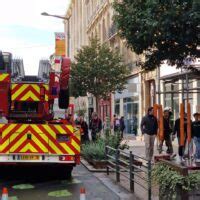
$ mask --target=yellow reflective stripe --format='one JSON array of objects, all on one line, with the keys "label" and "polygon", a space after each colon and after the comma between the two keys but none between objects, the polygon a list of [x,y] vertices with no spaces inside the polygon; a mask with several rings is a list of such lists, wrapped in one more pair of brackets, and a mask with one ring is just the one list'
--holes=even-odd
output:
[{"label": "yellow reflective stripe", "polygon": [[20,98],[21,101],[25,101],[29,98],[30,98],[35,101],[39,101],[39,99],[32,91],[28,91],[30,92],[27,92],[24,96]]},{"label": "yellow reflective stripe", "polygon": [[51,126],[45,125],[43,125],[43,127],[52,137],[56,139],[56,133],[49,127]]},{"label": "yellow reflective stripe", "polygon": [[[43,86],[48,93],[49,90],[49,86],[47,84],[43,84]],[[48,96],[45,91],[45,101],[48,101]]]},{"label": "yellow reflective stripe", "polygon": [[0,81],[2,81],[8,77],[10,75],[8,74],[0,74]]},{"label": "yellow reflective stripe", "polygon": [[[44,152],[48,152],[48,149],[43,145],[44,144],[39,141],[41,140],[38,140],[38,139],[35,135],[32,135],[32,139],[35,144]],[[46,138],[44,134],[40,134],[40,136],[44,139],[47,144],[48,144],[48,141],[47,136]]]},{"label": "yellow reflective stripe", "polygon": [[[49,127],[51,126],[45,125],[43,125],[43,127],[55,140],[56,138],[56,133]],[[50,139],[49,142],[49,146],[58,154],[62,154],[62,152],[54,143],[54,141],[53,143]]]},{"label": "yellow reflective stripe", "polygon": [[27,124],[23,124],[25,125],[21,125],[20,128],[15,132],[19,132],[20,133],[24,131],[29,125]]},{"label": "yellow reflective stripe", "polygon": [[75,154],[72,150],[68,145],[64,143],[60,143],[61,146],[65,149],[66,149],[67,152],[72,155],[76,155]]},{"label": "yellow reflective stripe", "polygon": [[40,129],[36,124],[31,124],[30,126],[38,133],[43,133]]},{"label": "yellow reflective stripe", "polygon": [[37,151],[29,142],[26,146],[21,149],[20,153],[24,153],[28,151],[29,150],[32,152],[37,153]]},{"label": "yellow reflective stripe", "polygon": [[74,148],[76,148],[77,151],[80,152],[80,145],[78,145],[72,138],[72,142],[71,143]]},{"label": "yellow reflective stripe", "polygon": [[16,124],[12,124],[10,125],[4,130],[2,134],[3,138],[9,133],[13,130],[11,129],[14,129],[16,126]]},{"label": "yellow reflective stripe", "polygon": [[15,100],[28,86],[30,85],[24,84],[12,95],[12,100]]},{"label": "yellow reflective stripe", "polygon": [[56,154],[63,154],[63,153],[50,139],[49,142],[49,146],[54,150]]},{"label": "yellow reflective stripe", "polygon": [[43,84],[43,87],[47,90],[49,90],[49,86],[47,84]]},{"label": "yellow reflective stripe", "polygon": [[58,133],[63,134],[67,133],[66,132],[60,125],[56,125],[54,126],[58,131]]},{"label": "yellow reflective stripe", "polygon": [[31,87],[36,91],[37,91],[38,94],[40,94],[40,87],[36,84],[30,84]]},{"label": "yellow reflective stripe", "polygon": [[0,151],[3,151],[9,144],[9,139],[7,139],[4,143],[0,145]]},{"label": "yellow reflective stripe", "polygon": [[66,125],[67,129],[72,133],[74,132],[74,129],[72,125]]},{"label": "yellow reflective stripe", "polygon": [[11,87],[12,91],[18,84],[12,84]]},{"label": "yellow reflective stripe", "polygon": [[[22,143],[26,141],[27,137],[25,134],[24,136],[19,139],[10,149],[10,152],[14,152]],[[13,134],[12,138],[11,136],[12,140],[12,141],[20,134]]]}]

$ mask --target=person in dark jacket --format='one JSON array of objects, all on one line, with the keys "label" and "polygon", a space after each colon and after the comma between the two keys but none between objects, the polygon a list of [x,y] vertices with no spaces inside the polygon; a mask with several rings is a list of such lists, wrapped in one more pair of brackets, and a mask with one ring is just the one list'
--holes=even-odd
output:
[{"label": "person in dark jacket", "polygon": [[120,119],[120,128],[121,134],[121,138],[123,138],[123,133],[125,128],[124,117],[123,115]]},{"label": "person in dark jacket", "polygon": [[91,130],[92,141],[96,141],[97,137],[97,134],[100,133],[101,129],[102,131],[102,122],[100,118],[98,117],[97,113],[94,112],[92,115],[92,119],[91,119],[89,127]]},{"label": "person in dark jacket", "polygon": [[145,145],[145,149],[146,159],[148,160],[152,160],[154,148],[154,144],[155,138],[157,134],[158,127],[158,123],[156,118],[153,114],[153,107],[149,107],[151,108],[148,108],[148,112],[147,115],[142,118],[141,125],[141,130],[142,134],[144,134]]},{"label": "person in dark jacket", "polygon": [[84,121],[84,117],[82,116],[80,116],[78,122],[77,120],[76,125],[80,127],[81,137],[81,143],[84,144],[89,141],[88,130],[88,126],[86,121]]},{"label": "person in dark jacket", "polygon": [[165,151],[169,154],[173,154],[173,150],[171,138],[172,129],[170,123],[170,112],[168,108],[166,108],[165,110],[164,108],[163,119],[163,128],[164,128],[163,132],[164,136],[164,140],[161,141],[160,140],[159,149],[159,153],[162,153],[162,149],[163,143],[165,141],[167,147],[167,151]]},{"label": "person in dark jacket", "polygon": [[197,162],[200,162],[200,123],[199,116],[200,114],[198,113],[194,113],[194,115],[193,115],[195,119],[196,120],[192,122],[192,135],[194,139],[194,141],[196,148],[195,154],[194,156]]},{"label": "person in dark jacket", "polygon": [[180,160],[180,161],[184,161],[183,157],[184,155],[185,148],[187,139],[187,115],[185,112],[184,117],[184,143],[183,147],[180,143],[180,118],[176,119],[173,132],[173,141],[175,137],[175,135],[177,135],[179,147],[178,148],[178,152]]}]

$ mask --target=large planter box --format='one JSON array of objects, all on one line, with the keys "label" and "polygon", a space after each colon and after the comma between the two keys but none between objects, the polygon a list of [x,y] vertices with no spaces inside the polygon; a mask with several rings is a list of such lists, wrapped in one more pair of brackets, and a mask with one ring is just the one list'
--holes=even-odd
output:
[{"label": "large planter box", "polygon": [[91,159],[87,159],[85,158],[89,164],[90,163],[94,168],[99,169],[105,169],[107,165],[107,161],[105,160],[100,160],[102,161]]}]

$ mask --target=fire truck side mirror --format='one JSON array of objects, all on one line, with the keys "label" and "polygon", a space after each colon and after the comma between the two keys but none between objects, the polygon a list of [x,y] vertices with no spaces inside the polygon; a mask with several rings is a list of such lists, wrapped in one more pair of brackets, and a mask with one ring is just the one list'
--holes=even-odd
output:
[{"label": "fire truck side mirror", "polygon": [[69,88],[67,89],[60,89],[58,101],[60,110],[61,109],[67,109],[69,105]]}]

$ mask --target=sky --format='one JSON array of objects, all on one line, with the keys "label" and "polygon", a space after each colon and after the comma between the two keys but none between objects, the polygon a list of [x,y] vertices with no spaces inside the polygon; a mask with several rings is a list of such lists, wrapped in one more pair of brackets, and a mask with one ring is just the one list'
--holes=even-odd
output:
[{"label": "sky", "polygon": [[70,0],[0,0],[0,51],[7,51],[12,53],[13,57],[22,58],[24,62],[25,72],[28,75],[36,75],[38,72],[39,60],[45,58],[49,58],[50,55],[54,53],[55,47],[55,39],[54,32],[64,32],[64,27],[63,20],[58,18],[43,16],[41,14],[42,12],[46,12],[50,14],[54,14],[64,16],[67,10]]}]

